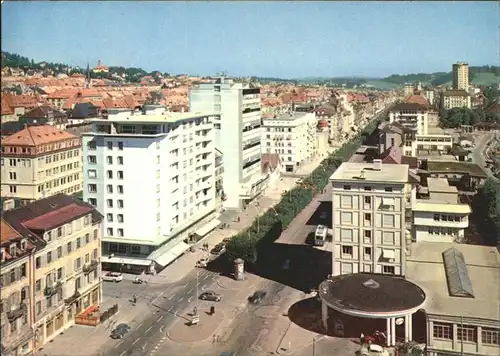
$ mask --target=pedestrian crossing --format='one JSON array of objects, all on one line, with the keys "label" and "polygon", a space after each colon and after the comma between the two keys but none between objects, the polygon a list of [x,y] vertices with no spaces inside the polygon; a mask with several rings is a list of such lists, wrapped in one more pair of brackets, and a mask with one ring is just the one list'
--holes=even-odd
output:
[{"label": "pedestrian crossing", "polygon": [[159,342],[158,341],[154,348],[149,354],[151,356],[152,356],[156,355],[158,351],[161,347],[165,341],[167,337],[168,336],[164,335]]}]

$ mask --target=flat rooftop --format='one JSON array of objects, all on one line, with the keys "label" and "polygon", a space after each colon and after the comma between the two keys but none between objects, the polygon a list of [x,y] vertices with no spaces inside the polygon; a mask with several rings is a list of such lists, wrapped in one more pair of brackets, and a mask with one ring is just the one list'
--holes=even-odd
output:
[{"label": "flat rooftop", "polygon": [[205,112],[191,112],[179,113],[169,112],[162,115],[157,115],[149,114],[145,115],[141,114],[135,114],[128,117],[119,116],[108,119],[95,119],[90,121],[95,122],[99,122],[108,123],[112,122],[123,123],[142,123],[146,124],[151,123],[175,123],[180,121],[215,115],[216,114]]},{"label": "flat rooftop", "polygon": [[431,135],[445,135],[445,133],[443,129],[439,127],[435,126],[428,126],[428,134]]},{"label": "flat rooftop", "polygon": [[483,178],[487,178],[487,176],[483,169],[478,165],[474,163],[463,162],[459,161],[428,161],[427,166],[428,167],[427,171],[432,174],[433,173],[440,173],[451,174],[455,173],[462,174],[469,174],[476,177]]},{"label": "flat rooftop", "polygon": [[466,214],[471,214],[471,207],[467,204],[459,204],[457,199],[457,203],[448,203],[439,201],[419,199],[416,199],[412,205],[412,211],[435,213]]},{"label": "flat rooftop", "polygon": [[415,284],[407,280],[403,277],[384,274],[366,273],[356,273],[333,277],[331,280],[327,280],[321,283],[319,290],[320,297],[328,304],[342,309],[354,311],[363,311],[367,313],[384,313],[404,311],[418,307],[422,305],[427,298],[423,290]]},{"label": "flat rooftop", "polygon": [[336,170],[329,179],[332,181],[352,181],[386,183],[399,183],[403,184],[408,182],[409,165],[403,164],[381,164],[381,170],[375,170],[376,165],[372,163],[344,162]]},{"label": "flat rooftop", "polygon": [[[451,243],[431,242],[419,242],[412,245],[412,255],[407,257],[406,270],[406,278],[421,287],[427,295],[427,299],[424,308],[428,314],[471,317],[500,321],[500,255],[496,247],[481,246]],[[474,298],[454,297],[449,295],[446,273],[444,267],[443,252],[453,247],[463,254],[474,293]]]},{"label": "flat rooftop", "polygon": [[291,113],[286,113],[276,116],[276,118],[270,117],[272,118],[266,118],[263,120],[267,122],[278,121],[292,121],[300,119],[312,114],[313,113],[301,112],[293,112]]},{"label": "flat rooftop", "polygon": [[447,179],[445,178],[428,178],[427,180],[429,193],[457,193],[458,195],[458,190],[455,186],[450,186]]}]

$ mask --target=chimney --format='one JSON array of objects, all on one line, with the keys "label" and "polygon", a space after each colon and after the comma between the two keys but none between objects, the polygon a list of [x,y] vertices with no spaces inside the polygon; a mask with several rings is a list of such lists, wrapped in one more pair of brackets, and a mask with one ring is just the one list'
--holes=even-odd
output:
[{"label": "chimney", "polygon": [[3,202],[2,207],[3,211],[5,211],[10,210],[15,208],[15,203],[14,199],[10,198],[11,199],[5,199]]},{"label": "chimney", "polygon": [[374,164],[373,168],[374,170],[381,171],[382,169],[382,160],[380,159],[374,159],[373,162],[373,166]]}]

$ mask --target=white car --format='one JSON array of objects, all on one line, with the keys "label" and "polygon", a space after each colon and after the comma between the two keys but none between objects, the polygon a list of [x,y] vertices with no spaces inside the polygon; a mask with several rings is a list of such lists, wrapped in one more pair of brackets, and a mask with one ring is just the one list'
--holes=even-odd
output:
[{"label": "white car", "polygon": [[114,272],[108,272],[107,274],[102,277],[103,282],[104,281],[115,282],[121,282],[123,279],[123,277],[122,273]]}]

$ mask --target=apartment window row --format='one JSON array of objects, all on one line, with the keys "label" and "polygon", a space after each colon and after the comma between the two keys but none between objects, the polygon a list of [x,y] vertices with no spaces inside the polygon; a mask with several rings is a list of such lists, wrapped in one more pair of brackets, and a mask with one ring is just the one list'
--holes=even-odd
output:
[{"label": "apartment window row", "polygon": [[61,226],[53,230],[47,231],[44,235],[45,241],[50,242],[54,239],[62,238],[70,235],[91,224],[92,220],[90,214],[83,217]]},{"label": "apartment window row", "polygon": [[[458,325],[457,330],[457,340],[460,341],[477,343],[478,339],[478,331],[477,327],[469,325]],[[449,323],[434,322],[433,329],[433,337],[438,339],[453,340],[453,324]],[[483,327],[481,331],[481,340],[482,344],[500,346],[500,329],[490,328]]]},{"label": "apartment window row", "polygon": [[27,277],[27,267],[26,263],[25,263],[21,265],[21,266],[13,268],[9,271],[1,275],[1,279],[0,280],[2,284],[2,287],[5,287],[12,283],[16,283],[15,282]]},{"label": "apartment window row", "polygon": [[[396,228],[396,216],[393,214],[382,214],[382,228]],[[340,223],[343,225],[354,225],[353,216],[353,212],[346,212],[342,211],[340,217]],[[363,216],[364,219],[363,224],[365,226],[371,226],[373,220],[372,213],[364,213]]]},{"label": "apartment window row", "polygon": [[428,233],[431,235],[447,235],[452,236],[457,235],[458,231],[458,230],[450,228],[441,228],[429,227],[428,229]]},{"label": "apartment window row", "polygon": [[[108,238],[109,237],[115,236],[115,229],[113,228],[108,227],[106,230]],[[121,237],[125,236],[124,235],[124,230],[123,228],[120,228],[116,229],[116,233],[117,232],[116,236]]]},{"label": "apartment window row", "polygon": [[[123,185],[117,185],[115,190],[113,185],[107,183],[106,188],[107,193],[112,194],[115,192],[119,194],[123,194],[124,193],[124,189]],[[97,184],[88,184],[87,188],[89,193],[97,193]]]},{"label": "apartment window row", "polygon": [[[97,145],[96,141],[89,141],[87,144],[88,151],[89,150],[95,150],[97,149]],[[110,141],[109,140],[106,144],[108,150],[112,150],[114,146],[114,143]],[[123,146],[123,142],[119,141],[118,141],[116,146],[118,149],[119,150],[123,150],[124,144]]]},{"label": "apartment window row", "polygon": [[[341,241],[346,242],[352,242],[354,237],[353,230],[354,229],[350,229],[342,228],[341,231]],[[372,231],[370,230],[363,230],[363,242],[366,243],[370,244],[372,241]]]},{"label": "apartment window row", "polygon": [[[355,264],[347,262],[341,262],[340,265],[341,269],[341,273],[342,275],[349,274],[353,273],[353,267]],[[382,266],[382,273],[385,274],[389,274],[394,275],[395,273],[395,266]],[[365,266],[365,271],[370,271],[371,269],[371,265],[364,264],[364,268]]]},{"label": "apartment window row", "polygon": [[[123,214],[116,214],[116,219],[118,223],[122,223],[124,222],[124,218]],[[107,222],[111,222],[110,223],[114,222],[114,214],[110,213],[108,213],[106,214],[107,218]]]},{"label": "apartment window row", "polygon": [[[123,156],[117,156],[117,161],[116,159],[117,164],[122,165],[124,164],[124,161]],[[106,159],[107,164],[112,165],[114,161],[113,156],[107,156]]]},{"label": "apartment window row", "polygon": [[[67,242],[65,246],[58,246],[56,250],[46,252],[45,256],[40,256],[36,257],[35,262],[35,268],[38,269],[50,264],[64,257],[69,255],[73,252],[76,251],[90,243],[90,234],[85,234],[85,237],[79,237],[72,241]],[[96,240],[98,232],[96,228],[93,234],[93,239]]]},{"label": "apartment window row", "polygon": [[[30,159],[10,158],[12,159],[8,159],[9,165],[9,166],[13,167],[17,167],[18,166],[26,168],[27,167],[31,167],[31,163]],[[1,165],[2,166],[6,165],[5,164],[5,159],[3,158],[0,159]]]},{"label": "apartment window row", "polygon": [[72,150],[70,151],[61,153],[57,153],[52,155],[49,155],[45,156],[45,164],[53,163],[54,162],[58,162],[59,160],[63,160],[69,158],[77,157],[80,155],[79,150]]},{"label": "apartment window row", "polygon": [[433,214],[435,215],[433,217],[434,221],[453,222],[458,222],[462,221],[463,218],[457,215],[450,215],[438,214]]},{"label": "apartment window row", "polygon": [[[343,188],[345,190],[352,190],[352,186],[350,185],[344,185]],[[391,187],[385,187],[384,190],[386,192],[393,192],[393,188]],[[363,189],[363,190],[368,191],[372,191],[372,187],[366,186]]]},{"label": "apartment window row", "polygon": [[292,128],[273,127],[268,127],[267,130],[267,132],[292,132]]},{"label": "apartment window row", "polygon": [[[395,202],[394,198],[383,198],[379,207],[380,210],[395,210]],[[349,195],[341,195],[341,208],[346,209],[350,209],[354,208],[353,200],[354,202],[354,197]],[[366,209],[371,209],[372,200],[373,196],[364,196],[363,200],[364,204],[363,207]]]}]

